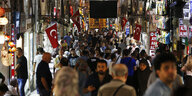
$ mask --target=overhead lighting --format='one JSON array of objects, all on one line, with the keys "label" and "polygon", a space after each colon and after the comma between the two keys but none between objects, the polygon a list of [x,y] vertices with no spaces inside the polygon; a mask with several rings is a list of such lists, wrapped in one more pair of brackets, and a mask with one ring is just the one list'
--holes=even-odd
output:
[{"label": "overhead lighting", "polygon": [[2,17],[1,19],[0,17],[0,25],[6,25],[8,23],[8,19],[6,17]]}]

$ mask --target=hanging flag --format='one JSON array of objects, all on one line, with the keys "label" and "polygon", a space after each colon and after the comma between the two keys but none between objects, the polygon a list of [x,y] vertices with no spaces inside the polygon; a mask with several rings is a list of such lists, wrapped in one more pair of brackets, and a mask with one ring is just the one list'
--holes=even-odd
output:
[{"label": "hanging flag", "polygon": [[140,39],[141,29],[141,25],[136,24],[135,32],[134,37],[134,39],[139,41]]},{"label": "hanging flag", "polygon": [[80,30],[80,20],[79,16],[80,16],[79,10],[78,9],[72,17],[71,16],[72,20],[77,27],[79,32]]},{"label": "hanging flag", "polygon": [[122,25],[122,30],[123,30],[128,20],[124,17],[123,18],[121,23]]},{"label": "hanging flag", "polygon": [[45,30],[49,39],[51,43],[53,48],[57,48],[59,44],[58,43],[57,29],[57,24],[54,24],[54,25],[50,27]]},{"label": "hanging flag", "polygon": [[70,14],[73,15],[73,8],[74,7],[70,6]]}]

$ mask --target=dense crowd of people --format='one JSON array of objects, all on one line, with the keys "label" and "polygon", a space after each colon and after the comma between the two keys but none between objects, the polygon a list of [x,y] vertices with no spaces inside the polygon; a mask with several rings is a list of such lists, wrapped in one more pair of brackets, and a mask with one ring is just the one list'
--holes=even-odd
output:
[{"label": "dense crowd of people", "polygon": [[[109,32],[99,33],[75,33],[73,34],[69,33],[60,40],[60,45],[57,49],[56,54],[51,54],[43,50],[43,48],[37,48],[37,54],[35,57],[33,68],[33,74],[35,78],[35,86],[39,95],[42,96],[192,96],[192,92],[190,90],[192,87],[192,55],[186,56],[178,65],[178,60],[176,55],[170,52],[162,50],[156,49],[156,57],[150,57],[147,53],[145,49],[140,48],[140,46],[136,46],[135,42],[131,35],[126,37],[125,39],[120,38],[117,33],[110,31]],[[27,64],[27,60],[23,54],[23,50],[21,48],[17,48],[17,66],[16,64],[17,81],[13,80],[14,83],[10,83],[11,87],[7,87],[4,83],[4,78],[0,87],[0,96],[4,96],[3,94],[7,94],[16,95],[25,96],[24,88],[28,75]],[[53,77],[49,67],[52,57],[54,57],[54,62]],[[181,63],[182,67],[178,71],[178,67]],[[181,69],[182,74],[178,74]],[[0,79],[4,76],[0,74]],[[11,88],[15,88],[15,90],[10,90]],[[16,92],[11,94],[12,91]],[[9,96],[11,95],[4,95]]]}]

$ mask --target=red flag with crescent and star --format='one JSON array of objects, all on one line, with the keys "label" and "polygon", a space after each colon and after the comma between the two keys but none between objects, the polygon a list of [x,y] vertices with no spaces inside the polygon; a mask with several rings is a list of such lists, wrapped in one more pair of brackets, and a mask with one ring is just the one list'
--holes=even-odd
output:
[{"label": "red flag with crescent and star", "polygon": [[49,39],[51,43],[53,48],[57,48],[59,44],[58,43],[57,29],[57,24],[54,24],[54,25],[50,27],[45,30]]},{"label": "red flag with crescent and star", "polygon": [[73,16],[71,18],[74,23],[77,27],[79,32],[81,31],[80,20],[80,14],[78,9],[75,13],[74,15],[73,13]]},{"label": "red flag with crescent and star", "polygon": [[139,41],[140,39],[141,29],[141,25],[136,24],[135,32],[134,37],[134,39]]}]

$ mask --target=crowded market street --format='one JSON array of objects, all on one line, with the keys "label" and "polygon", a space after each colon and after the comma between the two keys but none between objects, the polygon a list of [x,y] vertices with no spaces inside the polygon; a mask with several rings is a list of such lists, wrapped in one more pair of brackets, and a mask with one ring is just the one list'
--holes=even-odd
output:
[{"label": "crowded market street", "polygon": [[0,0],[0,96],[192,96],[192,20],[192,0]]}]

